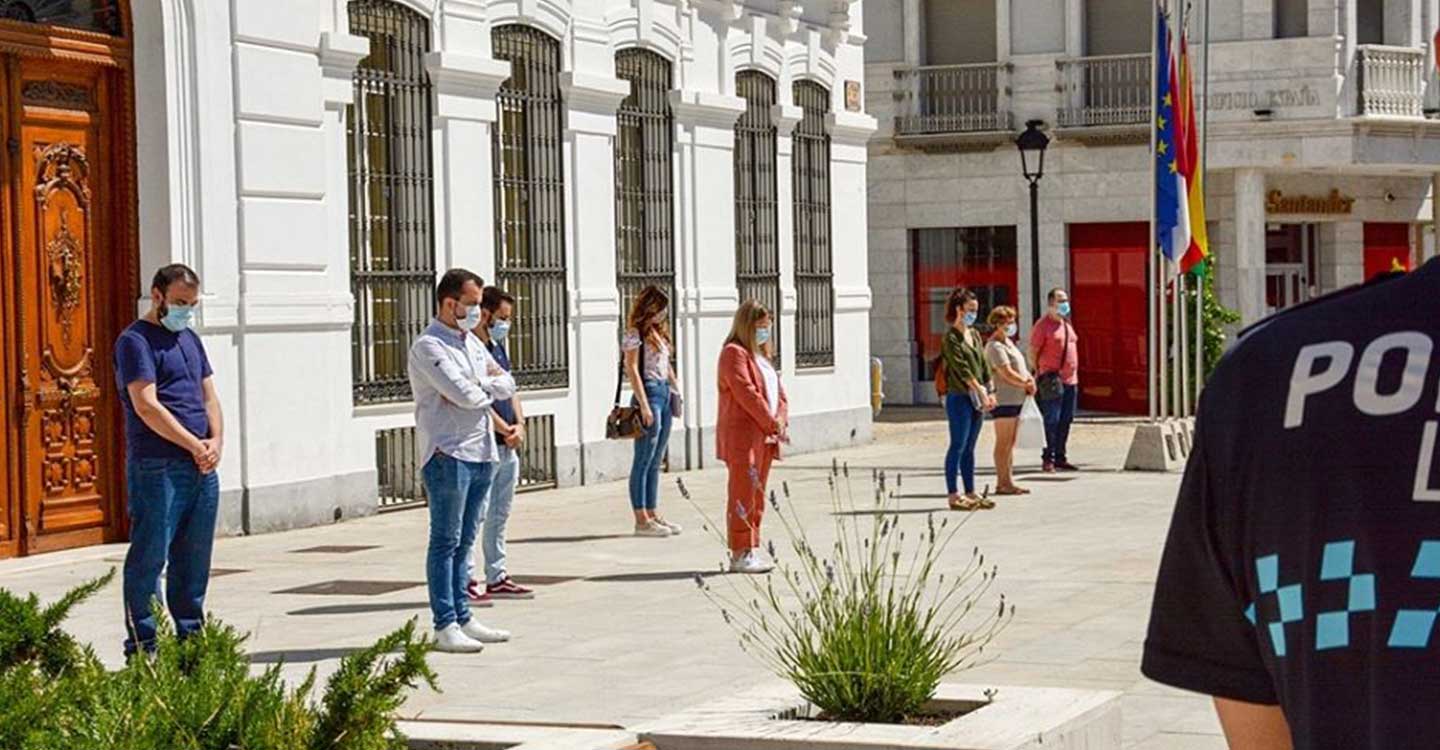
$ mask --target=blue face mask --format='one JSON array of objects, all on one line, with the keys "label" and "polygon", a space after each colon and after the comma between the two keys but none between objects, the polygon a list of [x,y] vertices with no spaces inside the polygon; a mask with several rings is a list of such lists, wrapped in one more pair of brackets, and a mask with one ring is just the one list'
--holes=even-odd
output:
[{"label": "blue face mask", "polygon": [[755,335],[756,343],[763,346],[769,342],[771,338],[771,329],[767,327],[756,328]]},{"label": "blue face mask", "polygon": [[492,325],[490,331],[492,339],[498,343],[502,342],[506,339],[511,328],[511,322],[507,320],[496,320]]},{"label": "blue face mask", "polygon": [[166,306],[166,311],[160,321],[164,327],[174,333],[178,333],[192,326],[195,313],[195,306],[175,304]]},{"label": "blue face mask", "polygon": [[472,305],[465,308],[465,317],[461,318],[457,316],[457,326],[466,331],[472,331],[480,325],[482,314],[481,309],[479,305]]},{"label": "blue face mask", "polygon": [[964,324],[967,326],[973,326],[977,323],[978,316],[978,312],[966,312],[963,317]]},{"label": "blue face mask", "polygon": [[1058,303],[1057,308],[1057,312],[1064,317],[1069,317],[1071,313],[1071,305],[1069,301]]}]

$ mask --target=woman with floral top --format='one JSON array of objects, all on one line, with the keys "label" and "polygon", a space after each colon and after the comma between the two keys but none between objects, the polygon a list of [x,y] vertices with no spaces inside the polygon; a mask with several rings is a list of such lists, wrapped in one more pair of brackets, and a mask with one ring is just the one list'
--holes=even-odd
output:
[{"label": "woman with floral top", "polygon": [[668,327],[668,296],[653,284],[643,289],[633,303],[622,345],[624,367],[646,430],[634,443],[634,455],[629,482],[629,492],[635,523],[635,535],[647,537],[666,537],[681,534],[682,526],[665,520],[657,514],[660,470],[670,435],[674,403],[679,399],[680,391],[671,363],[672,344]]}]

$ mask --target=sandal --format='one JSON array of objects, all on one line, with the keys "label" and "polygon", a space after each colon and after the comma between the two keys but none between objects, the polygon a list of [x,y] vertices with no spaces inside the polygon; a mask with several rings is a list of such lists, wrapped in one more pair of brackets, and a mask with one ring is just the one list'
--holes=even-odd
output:
[{"label": "sandal", "polygon": [[964,511],[971,512],[982,508],[979,498],[968,496],[959,496],[950,498],[949,503],[950,510]]},{"label": "sandal", "polygon": [[1016,486],[1012,486],[1010,487],[1003,487],[996,490],[994,494],[998,496],[1017,496],[1030,494],[1030,490]]},{"label": "sandal", "polygon": [[972,496],[980,508],[987,510],[993,509],[996,507],[996,503],[988,497],[988,490],[986,495]]}]

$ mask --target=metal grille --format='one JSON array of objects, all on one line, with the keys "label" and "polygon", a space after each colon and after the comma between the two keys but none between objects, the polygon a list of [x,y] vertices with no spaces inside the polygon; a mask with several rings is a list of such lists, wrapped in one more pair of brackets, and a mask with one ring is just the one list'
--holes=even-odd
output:
[{"label": "metal grille", "polygon": [[123,32],[118,0],[0,0],[0,19],[57,26],[97,32],[119,37]]},{"label": "metal grille", "polygon": [[568,304],[564,234],[564,200],[559,42],[536,29],[520,25],[499,26],[492,32],[494,57],[511,62],[512,74],[497,94],[498,120],[493,132],[497,282],[517,299],[514,330],[508,341],[517,382],[524,388],[565,387],[568,383]]},{"label": "metal grille", "polygon": [[376,463],[378,478],[378,497],[380,510],[393,510],[426,505],[427,499],[420,475],[416,431],[414,426],[377,431],[376,436]]},{"label": "metal grille", "polygon": [[556,462],[556,453],[554,419],[552,415],[527,416],[525,420],[527,438],[521,449],[520,462],[520,473],[517,491],[522,492],[556,487],[558,482],[558,472]]},{"label": "metal grille", "polygon": [[[421,476],[417,454],[416,431],[413,426],[379,431],[376,435],[376,449],[379,486],[379,504],[382,511],[397,510],[427,505],[428,500]],[[558,485],[554,419],[552,415],[525,417],[527,439],[521,450],[517,492],[523,492],[554,488]]]},{"label": "metal grille", "polygon": [[631,83],[631,92],[620,105],[615,145],[617,284],[621,299],[621,331],[627,326],[626,316],[635,297],[647,286],[654,285],[665,291],[671,300],[670,311],[672,325],[675,311],[672,189],[673,119],[668,98],[671,82],[671,64],[654,52],[638,49],[625,49],[616,54],[616,75]]},{"label": "metal grille", "polygon": [[[760,71],[742,71],[736,77],[737,94],[747,102],[747,108],[736,124],[734,157],[737,271],[737,286],[741,300],[754,299],[765,305],[779,322],[780,311],[780,279],[778,233],[777,168],[777,130],[772,119],[772,109],[776,103],[776,85],[773,79]],[[772,343],[778,362],[781,343],[779,326],[772,326]]]},{"label": "metal grille", "polygon": [[826,367],[834,364],[834,339],[833,322],[834,306],[831,228],[830,139],[825,127],[825,116],[829,110],[829,90],[809,80],[794,83],[794,102],[804,112],[793,134],[793,161],[795,273],[797,296],[796,325],[796,367]]},{"label": "metal grille", "polygon": [[435,263],[433,228],[433,178],[431,128],[431,87],[423,58],[429,50],[429,25],[424,17],[389,0],[351,0],[348,5],[351,32],[370,39],[371,52],[354,73],[355,99],[348,116],[351,286],[357,310],[352,332],[353,394],[357,405],[410,400],[407,367],[408,347],[431,318]]}]

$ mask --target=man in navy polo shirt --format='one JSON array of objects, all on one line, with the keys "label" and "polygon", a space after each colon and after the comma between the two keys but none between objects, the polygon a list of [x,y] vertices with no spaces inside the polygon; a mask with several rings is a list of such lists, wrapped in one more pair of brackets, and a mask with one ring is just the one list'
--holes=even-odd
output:
[{"label": "man in navy polo shirt", "polygon": [[1153,680],[1213,696],[1231,748],[1254,750],[1370,750],[1436,747],[1440,721],[1440,636],[1436,633],[1440,593],[1440,260],[1433,260],[1412,273],[1392,275],[1274,315],[1245,332],[1206,384],[1197,417],[1197,430],[1160,568],[1141,670]]},{"label": "man in navy polo shirt", "polygon": [[113,354],[117,385],[124,410],[127,457],[126,468],[131,544],[124,566],[124,602],[127,637],[124,647],[127,658],[138,650],[153,651],[157,632],[151,605],[159,599],[161,572],[166,571],[165,603],[182,639],[202,626],[218,504],[219,484],[216,472],[223,446],[223,420],[210,365],[200,338],[190,329],[199,297],[200,280],[192,269],[178,263],[161,268],[152,279],[150,312],[121,332]]},{"label": "man in navy polo shirt", "polygon": [[[518,393],[509,398],[497,400],[491,405],[491,418],[494,423],[497,457],[485,509],[481,539],[485,577],[484,588],[474,577],[474,551],[470,551],[472,571],[467,591],[472,601],[483,603],[495,599],[534,599],[534,591],[513,581],[508,572],[505,535],[519,476],[519,450],[525,439],[524,416],[520,397]],[[490,286],[483,290],[481,301],[482,321],[473,333],[478,336],[497,365],[508,374],[512,369],[505,342],[511,329],[515,298],[498,287]]]}]

